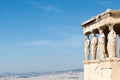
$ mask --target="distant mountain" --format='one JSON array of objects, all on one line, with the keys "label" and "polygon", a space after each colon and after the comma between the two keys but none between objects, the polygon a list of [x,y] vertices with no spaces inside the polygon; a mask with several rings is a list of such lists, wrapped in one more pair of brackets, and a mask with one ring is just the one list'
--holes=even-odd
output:
[{"label": "distant mountain", "polygon": [[69,71],[74,72],[83,72],[85,70],[82,68],[78,69],[73,69],[69,70],[59,71],[53,72],[56,73],[60,73],[71,72]]},{"label": "distant mountain", "polygon": [[4,73],[0,74],[0,78],[2,78],[14,76],[20,78],[29,78],[35,76],[33,77],[37,76],[50,75],[58,74],[65,73],[72,73],[83,72],[84,71],[83,68],[79,68],[81,69],[77,69],[67,70],[61,71],[49,72],[41,73],[35,72],[21,73]]}]

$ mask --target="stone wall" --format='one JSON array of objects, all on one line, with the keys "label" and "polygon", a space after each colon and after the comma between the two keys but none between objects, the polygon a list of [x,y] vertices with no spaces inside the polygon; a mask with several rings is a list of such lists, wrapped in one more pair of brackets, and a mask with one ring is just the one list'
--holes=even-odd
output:
[{"label": "stone wall", "polygon": [[112,69],[112,80],[120,80],[120,59],[115,61],[114,61],[112,65],[113,66]]},{"label": "stone wall", "polygon": [[103,60],[100,60],[90,61],[84,62],[84,80],[120,80],[120,60],[116,58],[112,59],[107,58]]}]

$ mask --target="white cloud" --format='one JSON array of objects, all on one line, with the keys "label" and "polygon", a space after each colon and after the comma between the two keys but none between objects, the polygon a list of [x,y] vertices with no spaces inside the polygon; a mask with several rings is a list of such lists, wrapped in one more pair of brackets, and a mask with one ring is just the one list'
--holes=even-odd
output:
[{"label": "white cloud", "polygon": [[48,40],[37,40],[39,41],[27,42],[29,43],[24,43],[25,45],[34,46],[53,46],[52,42]]},{"label": "white cloud", "polygon": [[65,38],[71,38],[77,36],[81,37],[80,36],[80,34],[83,35],[83,33],[81,29],[83,29],[78,26],[69,25],[61,24],[57,24],[59,25],[55,25],[55,27],[51,27],[47,30],[49,31],[52,30],[50,31],[56,34],[60,37]]},{"label": "white cloud", "polygon": [[69,47],[67,46],[72,47],[76,47],[85,45],[84,44],[84,37],[83,36],[79,37],[81,36],[76,36],[68,39],[62,40],[53,41],[51,40],[41,40],[29,42],[24,43],[24,45],[31,46],[41,46],[54,47]]},{"label": "white cloud", "polygon": [[[57,27],[51,28],[48,29],[48,32],[51,32],[58,35],[59,39],[50,40],[50,39],[45,40],[43,39],[34,41],[26,42],[25,41],[24,45],[31,46],[41,46],[56,47],[83,47],[84,45],[84,36],[82,32],[81,35],[78,29],[80,28],[78,27],[67,25],[59,24]],[[51,36],[50,34],[49,36]]]},{"label": "white cloud", "polygon": [[83,37],[77,36],[75,37],[73,37],[66,40],[64,40],[60,42],[59,43],[65,46],[74,46],[75,47],[80,46],[81,42],[85,41],[83,39]]},{"label": "white cloud", "polygon": [[29,4],[37,8],[48,11],[53,11],[57,13],[65,12],[62,10],[57,8],[57,6],[49,4],[45,5],[39,4],[41,3],[36,1],[32,1],[28,3],[31,3]]},{"label": "white cloud", "polygon": [[112,1],[108,0],[96,0],[97,2],[98,3],[102,5],[105,5],[110,3]]}]

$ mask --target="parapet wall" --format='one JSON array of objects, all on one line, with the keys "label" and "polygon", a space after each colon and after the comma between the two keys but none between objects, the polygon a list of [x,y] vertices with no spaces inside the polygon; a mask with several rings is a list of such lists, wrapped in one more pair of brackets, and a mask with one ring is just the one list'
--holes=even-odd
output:
[{"label": "parapet wall", "polygon": [[84,62],[84,80],[120,80],[120,59],[116,58],[112,59],[106,58],[102,60],[87,61]]},{"label": "parapet wall", "polygon": [[112,69],[112,80],[120,80],[120,59],[116,60],[118,61],[113,61],[115,62],[111,65],[113,66]]}]

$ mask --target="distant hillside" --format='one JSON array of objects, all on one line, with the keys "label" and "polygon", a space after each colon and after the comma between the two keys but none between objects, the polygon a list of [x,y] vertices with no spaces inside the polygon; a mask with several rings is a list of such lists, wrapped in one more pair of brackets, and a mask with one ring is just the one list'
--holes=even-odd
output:
[{"label": "distant hillside", "polygon": [[[71,72],[69,71],[74,72],[83,72],[85,70],[82,68],[78,69],[73,69],[69,70],[59,71],[54,72],[55,73],[60,73]],[[50,73],[51,73],[51,72],[50,71]],[[53,72],[52,72],[52,73],[53,73]]]},{"label": "distant hillside", "polygon": [[65,73],[63,74],[67,73],[66,74],[78,73],[83,72],[83,68],[79,68],[81,69],[75,69],[62,71],[49,72],[41,73],[36,72],[22,73],[4,73],[0,74],[0,78],[10,77],[14,77],[13,76],[15,77],[22,78],[27,78],[39,76],[53,75],[57,75]]}]

